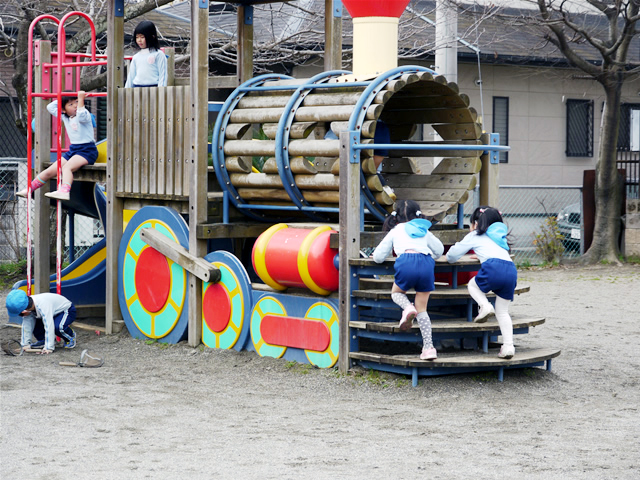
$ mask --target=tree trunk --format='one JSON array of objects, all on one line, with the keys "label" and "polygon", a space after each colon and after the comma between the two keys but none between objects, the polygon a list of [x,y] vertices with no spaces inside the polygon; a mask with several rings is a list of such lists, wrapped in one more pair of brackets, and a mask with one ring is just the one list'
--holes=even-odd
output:
[{"label": "tree trunk", "polygon": [[583,257],[582,263],[593,264],[602,262],[619,263],[618,255],[620,254],[618,241],[621,224],[620,216],[622,196],[617,170],[616,155],[619,124],[622,80],[618,78],[617,73],[610,77],[610,81],[603,85],[606,99],[600,136],[600,142],[599,157],[596,166],[595,193],[595,218],[592,244]]}]

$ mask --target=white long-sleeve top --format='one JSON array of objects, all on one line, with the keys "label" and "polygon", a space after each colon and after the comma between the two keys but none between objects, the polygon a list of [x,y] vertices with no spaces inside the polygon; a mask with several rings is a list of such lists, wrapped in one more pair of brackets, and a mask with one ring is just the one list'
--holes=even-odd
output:
[{"label": "white long-sleeve top", "polygon": [[435,259],[439,258],[443,253],[444,247],[441,241],[430,232],[428,230],[425,236],[419,237],[412,237],[406,233],[405,228],[406,223],[401,223],[392,228],[373,252],[373,258],[376,263],[382,263],[390,254],[393,250],[397,257],[409,250],[413,250],[426,255],[430,255]]},{"label": "white long-sleeve top", "polygon": [[[64,124],[66,132],[69,138],[70,142],[74,145],[90,143],[95,143],[94,130],[91,114],[86,108],[82,107],[77,109],[76,115],[73,117],[69,117],[66,113],[62,112],[62,120]],[[58,108],[57,99],[47,105],[47,109],[51,115],[56,116],[58,115]]]},{"label": "white long-sleeve top", "polygon": [[41,318],[43,322],[45,331],[45,349],[52,351],[55,349],[55,333],[54,316],[68,309],[72,306],[72,302],[63,296],[52,293],[43,293],[30,296],[32,297],[36,309],[30,315],[23,317],[21,345],[25,346],[30,344],[33,335],[36,319]]},{"label": "white long-sleeve top", "polygon": [[167,61],[164,52],[157,50],[151,50],[147,48],[141,50],[133,56],[127,77],[125,88],[130,88],[136,85],[144,86],[151,85],[156,85],[160,87],[167,85]]},{"label": "white long-sleeve top", "polygon": [[485,262],[488,258],[496,258],[504,260],[512,261],[509,254],[509,251],[501,247],[485,234],[480,235],[474,230],[465,236],[464,239],[454,245],[448,250],[446,258],[448,262],[453,263],[456,261],[470,250],[473,250],[481,263]]}]

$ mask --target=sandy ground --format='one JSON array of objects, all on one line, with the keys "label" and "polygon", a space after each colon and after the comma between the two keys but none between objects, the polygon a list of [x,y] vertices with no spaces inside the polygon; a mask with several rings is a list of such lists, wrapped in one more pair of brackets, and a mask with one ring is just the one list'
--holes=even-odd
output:
[{"label": "sandy ground", "polygon": [[[562,350],[550,373],[541,368],[506,372],[503,384],[494,373],[470,374],[421,379],[416,389],[407,377],[356,370],[348,375],[243,353],[147,343],[131,339],[126,332],[110,337],[80,330],[77,350],[58,350],[51,356],[0,357],[1,414],[0,479],[172,479],[176,478],[319,479],[485,479],[506,478],[549,479],[640,479],[640,266],[603,267],[521,271],[521,282],[531,286],[531,292],[517,297],[511,312],[523,315],[545,315],[547,323],[516,339],[516,345],[557,347]],[[83,347],[106,358],[104,367],[95,369],[58,366],[59,360],[78,360]],[[19,338],[19,330],[12,327],[0,328],[0,340]],[[3,307],[0,324],[6,324],[6,312]]]}]

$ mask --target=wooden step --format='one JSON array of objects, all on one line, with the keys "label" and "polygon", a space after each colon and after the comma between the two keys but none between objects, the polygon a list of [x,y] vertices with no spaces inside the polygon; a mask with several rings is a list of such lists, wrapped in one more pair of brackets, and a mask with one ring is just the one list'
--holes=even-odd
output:
[{"label": "wooden step", "polygon": [[488,367],[499,367],[512,366],[544,361],[559,356],[561,351],[557,349],[545,348],[534,349],[524,348],[517,348],[515,356],[508,360],[497,357],[499,349],[492,349],[487,353],[480,353],[476,351],[458,351],[451,353],[439,353],[437,360],[421,360],[418,355],[390,355],[367,352],[350,352],[350,359],[408,367]]},{"label": "wooden step", "polygon": [[494,348],[487,353],[479,353],[475,351],[457,351],[453,353],[439,353],[437,360],[420,360],[418,355],[389,355],[366,352],[353,352],[349,354],[350,358],[366,368],[411,375],[413,387],[418,385],[418,376],[429,376],[486,371],[498,371],[498,381],[503,381],[504,369],[523,368],[546,365],[546,370],[551,370],[551,360],[561,354],[560,350],[548,348],[535,349],[525,348],[516,348],[516,355],[508,360],[497,358],[498,350]]},{"label": "wooden step", "polygon": [[[500,327],[495,319],[482,323],[478,323],[470,322],[462,318],[457,318],[453,319],[432,319],[432,329],[433,333],[472,332],[499,331]],[[419,332],[419,328],[416,322],[409,331],[401,331],[398,326],[400,322],[350,321],[348,325],[352,328],[369,331],[387,333],[396,333]],[[513,328],[514,330],[536,326],[545,323],[545,319],[541,317],[537,318],[512,318]]]},{"label": "wooden step", "polygon": [[[445,299],[449,300],[458,299],[467,299],[471,298],[466,288],[459,288],[455,289],[451,288],[437,288],[431,292],[430,299]],[[364,299],[383,300],[391,300],[391,293],[390,289],[373,289],[371,290],[353,290],[353,296],[355,297]],[[530,290],[530,286],[522,286],[518,285],[515,290],[515,294],[520,294],[528,292]],[[495,297],[495,293],[489,293],[486,297],[491,298]],[[410,290],[406,293],[410,295],[415,294],[415,290]]]},{"label": "wooden step", "polygon": [[[479,268],[481,264],[479,260],[472,255],[468,254],[462,256],[456,263],[449,263],[444,255],[435,260],[436,268],[440,266],[474,267]],[[349,260],[349,265],[353,266],[364,267],[387,266],[393,266],[397,257],[389,257],[382,263],[377,263],[371,258],[354,258]]]}]

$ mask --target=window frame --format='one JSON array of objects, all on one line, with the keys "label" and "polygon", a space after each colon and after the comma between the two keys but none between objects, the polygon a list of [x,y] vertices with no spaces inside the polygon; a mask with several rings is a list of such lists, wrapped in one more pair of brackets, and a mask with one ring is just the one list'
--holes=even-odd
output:
[{"label": "window frame", "polygon": [[[503,96],[493,96],[492,103],[492,132],[499,134],[499,144],[507,147],[509,139],[509,97]],[[504,101],[505,103],[506,118],[504,120],[505,126],[504,131],[498,131],[496,124],[496,105],[497,101]],[[508,164],[508,151],[498,152],[499,158],[499,164]]]},{"label": "window frame", "polygon": [[[566,99],[566,121],[565,144],[566,145],[565,154],[568,157],[593,157],[594,141],[594,99]],[[585,120],[584,115],[578,118],[575,117],[580,112],[577,107],[587,106],[586,117],[586,121],[584,125],[577,124]],[[580,126],[582,138],[575,140],[573,136]],[[577,143],[581,143],[582,150],[575,147]]]}]

